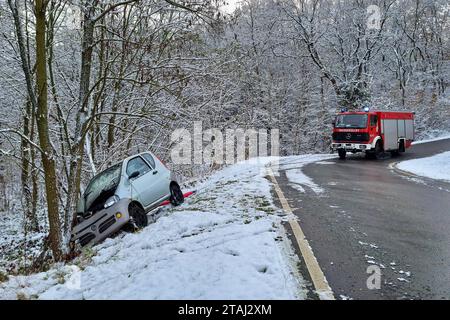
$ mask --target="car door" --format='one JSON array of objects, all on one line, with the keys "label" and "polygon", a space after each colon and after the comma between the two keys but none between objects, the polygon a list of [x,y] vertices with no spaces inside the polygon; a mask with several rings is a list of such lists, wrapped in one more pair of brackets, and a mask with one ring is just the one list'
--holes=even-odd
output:
[{"label": "car door", "polygon": [[148,207],[152,203],[158,199],[158,195],[155,191],[155,179],[153,179],[152,169],[142,157],[136,156],[128,161],[126,171],[128,177],[133,173],[137,171],[139,173],[137,177],[129,179],[132,186],[132,192],[136,192],[137,196],[132,197],[139,199],[144,207]]},{"label": "car door", "polygon": [[169,188],[170,180],[170,174],[166,168],[161,166],[159,162],[155,160],[152,154],[147,152],[140,155],[147,161],[147,162],[152,168],[152,172],[153,178],[155,182],[154,186],[155,190],[159,196],[158,198],[166,197],[170,192]]}]

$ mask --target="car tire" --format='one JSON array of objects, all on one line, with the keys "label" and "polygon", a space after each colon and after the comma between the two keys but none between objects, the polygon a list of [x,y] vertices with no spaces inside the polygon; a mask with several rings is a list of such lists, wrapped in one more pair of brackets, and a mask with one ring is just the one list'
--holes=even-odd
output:
[{"label": "car tire", "polygon": [[338,153],[339,157],[341,160],[345,160],[346,158],[346,150],[344,149],[338,149]]},{"label": "car tire", "polygon": [[184,196],[179,185],[177,183],[173,182],[170,186],[170,200],[169,198],[170,203],[174,206],[178,206],[182,204],[184,201]]},{"label": "car tire", "polygon": [[148,225],[148,219],[146,214],[143,208],[136,203],[131,203],[129,206],[130,223],[132,227],[134,230],[138,230],[142,229]]}]

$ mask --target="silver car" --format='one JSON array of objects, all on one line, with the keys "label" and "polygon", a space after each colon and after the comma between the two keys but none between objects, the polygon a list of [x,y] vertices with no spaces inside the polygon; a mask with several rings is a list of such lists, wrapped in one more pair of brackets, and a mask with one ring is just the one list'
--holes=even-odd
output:
[{"label": "silver car", "polygon": [[130,157],[112,166],[93,177],[89,183],[77,206],[77,223],[73,229],[71,240],[83,246],[97,243],[124,227],[133,230],[141,229],[148,224],[147,213],[160,205],[164,201],[168,199],[173,206],[180,205],[184,200],[183,194],[179,185],[168,168],[155,156],[149,152],[145,152]]}]

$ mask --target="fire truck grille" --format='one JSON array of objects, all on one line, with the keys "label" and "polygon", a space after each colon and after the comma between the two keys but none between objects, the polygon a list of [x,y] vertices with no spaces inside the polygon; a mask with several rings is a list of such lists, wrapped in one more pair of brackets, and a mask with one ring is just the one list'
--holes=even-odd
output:
[{"label": "fire truck grille", "polygon": [[348,132],[337,132],[333,133],[333,141],[340,142],[347,142],[354,141],[361,142],[365,142],[369,140],[369,135],[368,133]]}]

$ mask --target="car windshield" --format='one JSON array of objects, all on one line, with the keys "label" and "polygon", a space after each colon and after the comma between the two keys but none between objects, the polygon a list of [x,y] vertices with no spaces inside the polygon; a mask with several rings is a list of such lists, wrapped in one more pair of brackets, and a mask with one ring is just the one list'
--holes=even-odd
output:
[{"label": "car windshield", "polygon": [[120,163],[109,168],[94,177],[90,182],[84,193],[85,208],[89,208],[93,202],[100,194],[113,188],[116,188],[120,180],[121,170],[122,164]]},{"label": "car windshield", "polygon": [[341,115],[337,116],[335,126],[337,128],[366,128],[367,126],[367,122],[368,118],[367,114],[350,114],[346,115]]}]

